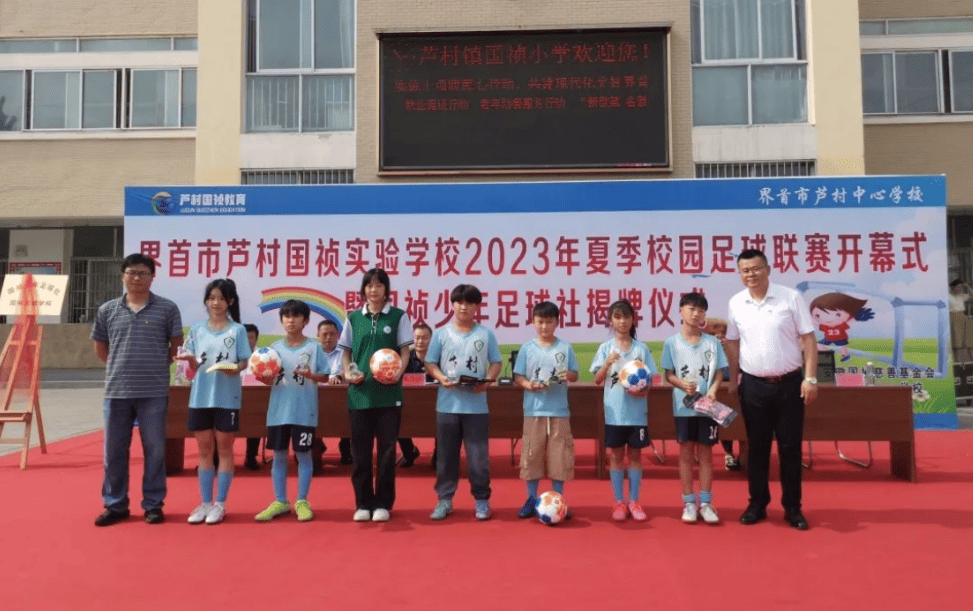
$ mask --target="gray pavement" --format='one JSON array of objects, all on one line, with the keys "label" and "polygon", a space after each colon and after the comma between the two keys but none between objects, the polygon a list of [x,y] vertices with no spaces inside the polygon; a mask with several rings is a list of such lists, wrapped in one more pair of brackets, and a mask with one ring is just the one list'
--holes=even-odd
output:
[{"label": "gray pavement", "polygon": [[[48,443],[97,430],[103,427],[102,403],[104,383],[104,371],[100,369],[90,369],[74,370],[67,369],[43,371],[41,379],[40,403],[45,432],[45,438]],[[3,433],[3,440],[19,439],[23,434],[23,424],[6,424]],[[0,448],[0,455],[20,452],[19,444],[2,444]],[[31,434],[31,447],[39,447],[36,421]]]}]

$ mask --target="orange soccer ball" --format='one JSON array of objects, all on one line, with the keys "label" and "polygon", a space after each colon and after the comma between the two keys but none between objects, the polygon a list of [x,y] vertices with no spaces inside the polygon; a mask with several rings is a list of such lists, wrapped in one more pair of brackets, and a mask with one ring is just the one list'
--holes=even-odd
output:
[{"label": "orange soccer ball", "polygon": [[400,354],[393,350],[385,348],[375,352],[370,359],[369,366],[371,372],[374,379],[383,384],[390,384],[394,383],[402,362]]}]

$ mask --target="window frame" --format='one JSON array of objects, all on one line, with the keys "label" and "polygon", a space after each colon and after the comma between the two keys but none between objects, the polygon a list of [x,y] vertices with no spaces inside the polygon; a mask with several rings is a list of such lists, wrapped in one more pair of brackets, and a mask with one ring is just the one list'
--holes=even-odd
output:
[{"label": "window frame", "polygon": [[[746,89],[747,123],[711,124],[697,125],[694,120],[693,127],[735,127],[761,125],[807,125],[810,119],[810,113],[807,106],[809,101],[807,91],[808,67],[809,63],[806,57],[801,58],[802,52],[806,56],[806,45],[798,38],[802,35],[806,36],[806,0],[789,0],[791,31],[791,57],[764,58],[764,48],[761,4],[758,0],[757,7],[756,31],[758,36],[757,57],[750,57],[726,59],[706,59],[706,8],[707,0],[698,0],[699,12],[698,25],[699,59],[698,63],[691,55],[691,72],[697,69],[746,67]],[[805,120],[800,122],[764,123],[754,123],[754,91],[753,66],[761,67],[782,66],[804,66],[805,111]],[[805,22],[803,30],[799,32],[798,2],[804,2]],[[691,31],[690,50],[692,55],[693,39],[697,36],[696,32]],[[691,30],[696,28],[695,18],[691,17]]]},{"label": "window frame", "polygon": [[[951,110],[948,114],[945,109],[945,99],[944,90],[945,84],[943,72],[942,53],[951,49],[934,48],[918,49],[904,49],[862,50],[859,56],[872,55],[892,55],[892,90],[893,112],[866,112],[863,105],[863,117],[887,117],[894,116],[917,117],[942,116],[953,114],[969,114],[973,111],[967,111],[956,113],[952,108],[952,87],[950,87],[950,96]],[[933,111],[911,112],[899,112],[899,96],[897,66],[897,55],[925,54],[933,53],[936,57],[935,63],[936,81],[937,110]],[[950,62],[950,83],[952,83],[952,66]],[[863,93],[865,84],[863,77],[862,81]]]},{"label": "window frame", "polygon": [[[242,133],[257,134],[292,133],[307,134],[356,132],[357,126],[357,99],[354,93],[357,82],[357,27],[359,15],[357,0],[351,3],[354,11],[351,30],[352,66],[347,68],[315,68],[316,49],[315,24],[316,3],[312,0],[302,0],[300,4],[308,3],[310,25],[306,24],[303,6],[299,11],[300,22],[298,28],[300,39],[298,46],[299,65],[302,61],[305,53],[305,37],[310,36],[309,47],[306,51],[310,58],[311,67],[281,68],[261,68],[261,21],[260,16],[261,4],[266,0],[248,0],[247,12],[252,11],[253,27],[248,29],[247,53],[245,58],[252,52],[253,61],[252,72],[248,68],[245,74],[243,126]],[[350,100],[351,110],[351,126],[347,128],[319,129],[305,129],[304,103],[305,91],[305,78],[317,76],[350,76],[352,93]],[[255,130],[250,128],[252,110],[250,108],[250,83],[259,77],[297,77],[297,89],[296,128],[276,130],[261,129]]]},{"label": "window frame", "polygon": [[[940,50],[948,52],[949,76],[949,88],[950,114],[961,115],[969,115],[973,116],[973,109],[956,111],[955,96],[955,89],[953,84],[957,82],[954,76],[953,70],[955,65],[953,58],[953,53],[969,53],[973,57],[973,47],[965,48],[952,48]],[[941,71],[941,60],[939,64]]]}]

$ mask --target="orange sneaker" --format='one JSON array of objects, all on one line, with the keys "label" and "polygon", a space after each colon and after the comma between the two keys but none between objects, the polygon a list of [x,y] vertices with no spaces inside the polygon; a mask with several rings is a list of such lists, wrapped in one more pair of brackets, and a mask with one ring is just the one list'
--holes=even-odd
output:
[{"label": "orange sneaker", "polygon": [[613,507],[613,510],[611,516],[613,520],[618,521],[623,521],[627,518],[628,512],[628,508],[624,502],[616,502]]},{"label": "orange sneaker", "polygon": [[643,521],[647,520],[647,516],[641,506],[639,502],[634,500],[628,503],[628,510],[631,514],[632,518],[637,521]]}]

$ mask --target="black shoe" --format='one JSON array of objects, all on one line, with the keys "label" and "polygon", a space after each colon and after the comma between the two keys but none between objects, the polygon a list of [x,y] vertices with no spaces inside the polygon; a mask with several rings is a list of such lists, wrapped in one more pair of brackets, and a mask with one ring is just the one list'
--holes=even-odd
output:
[{"label": "black shoe", "polygon": [[164,514],[161,508],[154,508],[149,510],[145,511],[144,517],[146,523],[151,524],[162,524],[165,520]]},{"label": "black shoe", "polygon": [[798,530],[808,530],[809,524],[799,509],[794,511],[785,511],[784,520],[792,527]]},{"label": "black shoe", "polygon": [[256,471],[260,469],[260,464],[255,456],[247,456],[245,460],[244,466],[249,470]]},{"label": "black shoe", "polygon": [[740,517],[741,524],[746,525],[753,525],[760,521],[764,520],[767,516],[765,508],[759,508],[753,505],[749,505]]},{"label": "black shoe", "polygon": [[420,456],[420,452],[417,448],[413,447],[412,452],[407,454],[403,455],[400,466],[404,468],[408,468],[412,466],[417,458]]},{"label": "black shoe", "polygon": [[353,459],[351,455],[349,454],[342,454],[339,461],[341,465],[349,465],[353,464]]},{"label": "black shoe", "polygon": [[97,517],[94,522],[95,526],[102,527],[109,526],[126,519],[130,516],[130,511],[127,509],[120,511],[107,509]]}]

